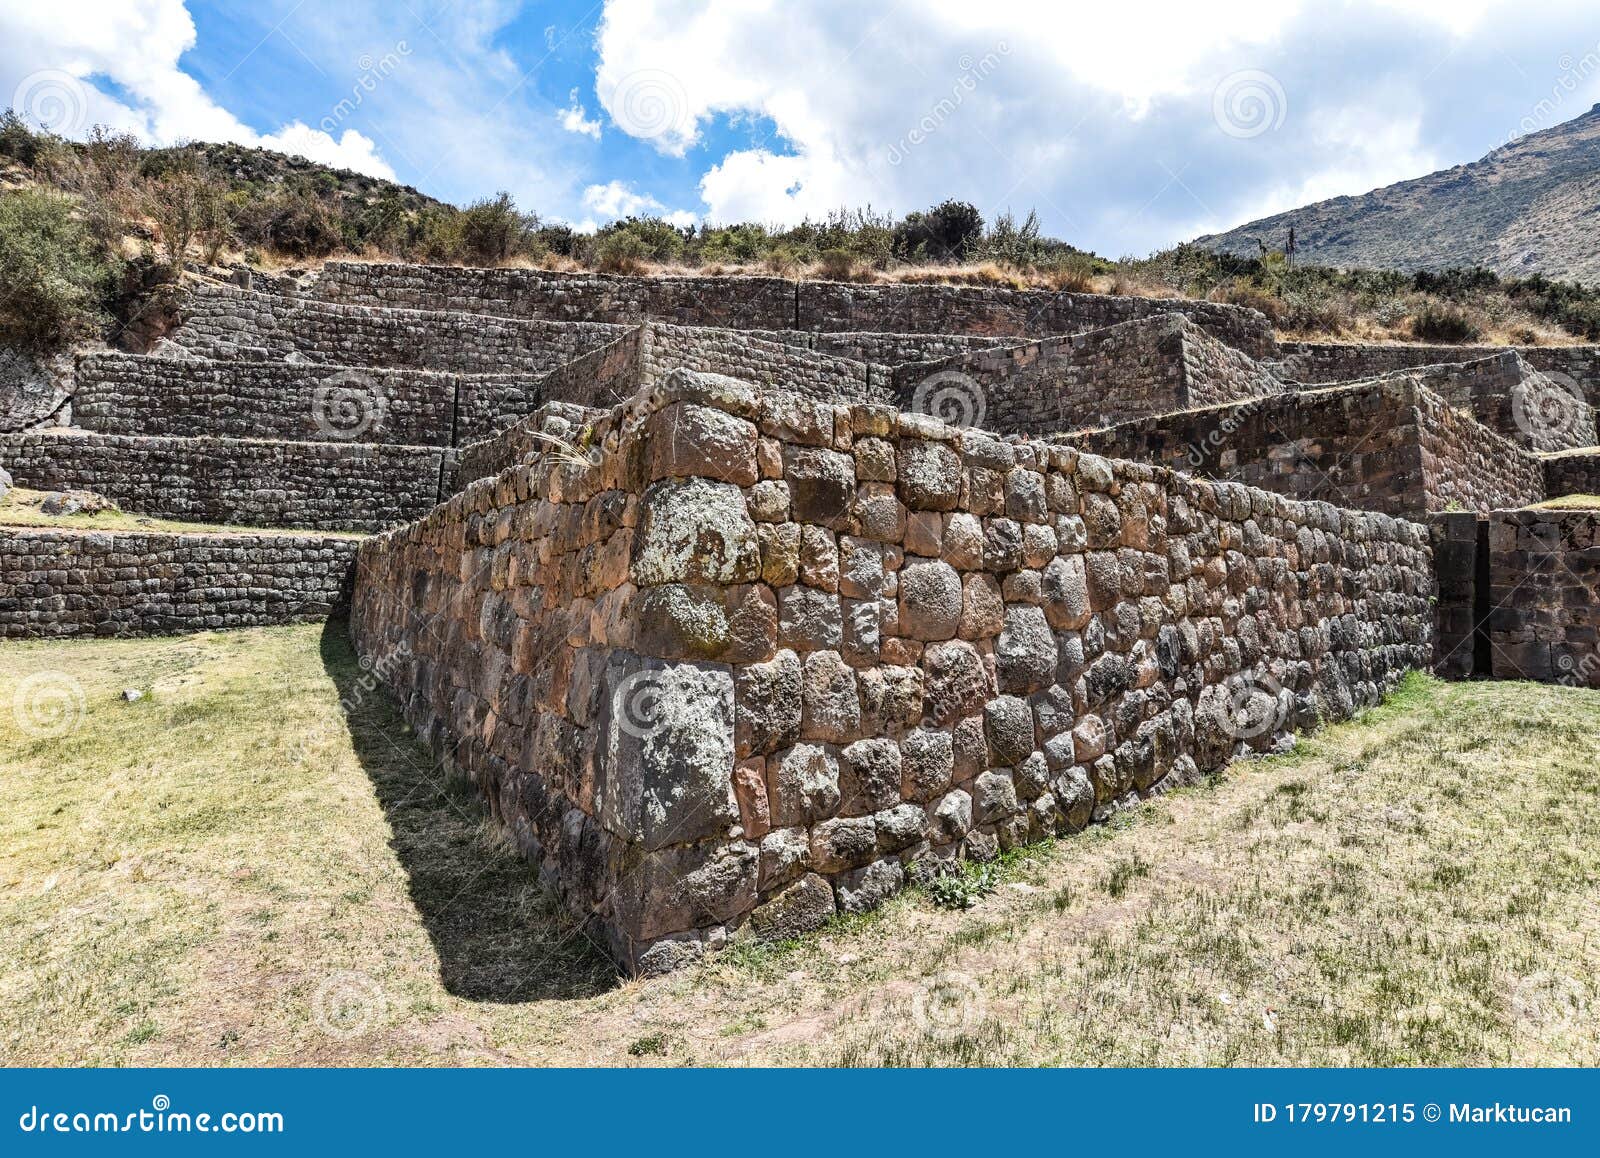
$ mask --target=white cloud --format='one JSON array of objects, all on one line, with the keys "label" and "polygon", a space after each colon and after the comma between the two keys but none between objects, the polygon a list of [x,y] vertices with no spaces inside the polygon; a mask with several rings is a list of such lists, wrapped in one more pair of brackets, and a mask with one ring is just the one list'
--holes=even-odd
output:
[{"label": "white cloud", "polygon": [[599,121],[589,119],[585,109],[579,100],[579,89],[572,89],[569,95],[569,106],[558,112],[557,119],[564,129],[569,132],[589,136],[596,140],[601,138],[601,125]]},{"label": "white cloud", "polygon": [[[1140,252],[1317,197],[1358,192],[1477,156],[1506,136],[1523,110],[1549,91],[1561,54],[1583,55],[1596,40],[1581,0],[1548,0],[1533,23],[1514,0],[1364,0],[1333,6],[1305,0],[1149,0],[1135,13],[1117,6],[1041,5],[1014,0],[927,0],[864,10],[847,0],[814,0],[802,19],[776,0],[700,7],[661,0],[608,0],[597,39],[596,95],[619,129],[665,154],[702,164],[699,187],[709,219],[791,222],[844,206],[910,211],[951,196],[973,201],[986,216],[1036,207],[1051,232],[1111,253]],[[1223,78],[1246,69],[1268,72],[1286,95],[1279,127],[1251,136],[1225,131],[1213,117],[1213,94]],[[771,123],[775,138],[696,161],[716,121],[755,117]]]},{"label": "white cloud", "polygon": [[[81,136],[92,124],[103,123],[160,145],[186,140],[228,141],[294,153],[322,163],[392,179],[395,173],[369,137],[349,128],[336,137],[295,120],[272,133],[261,134],[215,103],[195,79],[177,67],[180,56],[195,44],[196,30],[182,0],[59,0],[48,3],[7,3],[0,20],[6,34],[0,41],[0,87],[24,113],[62,135]],[[108,93],[96,81],[103,77],[129,99]]]},{"label": "white cloud", "polygon": [[[687,210],[669,210],[658,200],[650,195],[637,192],[628,184],[620,180],[613,180],[604,184],[593,184],[584,189],[581,200],[584,209],[604,220],[614,220],[627,217],[651,216],[659,217],[680,228],[696,224],[698,216]],[[592,232],[596,225],[590,218],[576,227],[583,231]]]}]

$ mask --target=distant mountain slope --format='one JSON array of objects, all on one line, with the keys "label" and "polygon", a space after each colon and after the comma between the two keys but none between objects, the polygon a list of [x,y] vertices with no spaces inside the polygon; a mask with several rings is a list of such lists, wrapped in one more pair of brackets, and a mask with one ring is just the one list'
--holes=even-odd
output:
[{"label": "distant mountain slope", "polygon": [[1335,198],[1197,239],[1196,244],[1221,252],[1253,257],[1259,253],[1259,241],[1281,250],[1291,227],[1296,231],[1297,255],[1301,260],[1344,267],[1390,268],[1409,271],[1481,264],[1511,277],[1534,274],[1600,284],[1600,109],[1599,105],[1577,118],[1502,146],[1478,161],[1357,195]]}]

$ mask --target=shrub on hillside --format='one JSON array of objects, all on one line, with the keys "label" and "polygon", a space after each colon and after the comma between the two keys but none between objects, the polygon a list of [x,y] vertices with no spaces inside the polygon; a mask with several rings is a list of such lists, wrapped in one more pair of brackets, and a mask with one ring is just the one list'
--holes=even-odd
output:
[{"label": "shrub on hillside", "polygon": [[1428,303],[1416,312],[1411,318],[1411,329],[1413,336],[1422,341],[1449,344],[1462,344],[1474,341],[1481,337],[1482,332],[1464,310],[1453,306]]},{"label": "shrub on hillside", "polygon": [[36,350],[63,345],[92,333],[105,319],[103,306],[112,286],[114,272],[91,233],[76,216],[74,202],[68,196],[40,189],[23,189],[0,194],[0,304],[0,341]]},{"label": "shrub on hillside", "polygon": [[538,257],[543,250],[537,238],[538,218],[519,211],[509,193],[502,191],[493,198],[474,202],[460,213],[461,256],[468,264],[486,266],[498,265],[515,257]]},{"label": "shrub on hillside", "polygon": [[594,243],[593,254],[594,265],[601,272],[621,274],[633,274],[642,273],[649,256],[647,247],[639,235],[626,231],[617,231],[598,237]]},{"label": "shrub on hillside", "polygon": [[23,118],[12,109],[7,109],[0,117],[0,155],[32,168],[37,159],[40,151],[40,135],[35,133]]},{"label": "shrub on hillside", "polygon": [[984,223],[980,211],[968,202],[948,200],[924,212],[912,212],[894,229],[894,256],[904,261],[949,264],[965,261],[972,256],[983,237]]},{"label": "shrub on hillside", "polygon": [[236,223],[242,239],[292,258],[324,257],[348,248],[342,219],[330,206],[307,190],[281,192],[263,201],[254,201]]}]

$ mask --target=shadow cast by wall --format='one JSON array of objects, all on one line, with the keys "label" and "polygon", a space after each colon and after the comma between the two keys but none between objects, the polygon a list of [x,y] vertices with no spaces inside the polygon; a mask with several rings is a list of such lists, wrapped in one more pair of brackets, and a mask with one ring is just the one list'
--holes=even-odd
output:
[{"label": "shadow cast by wall", "polygon": [[450,993],[473,1001],[508,1003],[589,997],[614,987],[620,978],[613,964],[545,895],[538,883],[536,870],[495,834],[486,807],[468,782],[448,776],[409,731],[392,696],[359,662],[343,620],[329,620],[320,640],[321,662],[338,689],[353,747],[384,810],[391,832],[390,842],[408,877],[410,895],[439,957],[441,980]]}]

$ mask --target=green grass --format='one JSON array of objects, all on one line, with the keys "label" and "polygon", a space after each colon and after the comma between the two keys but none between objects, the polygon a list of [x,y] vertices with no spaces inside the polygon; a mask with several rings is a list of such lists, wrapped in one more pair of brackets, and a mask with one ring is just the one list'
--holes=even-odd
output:
[{"label": "green grass", "polygon": [[1530,505],[1529,509],[1574,510],[1589,510],[1600,509],[1600,495],[1580,494],[1574,494],[1555,498],[1539,503]]},{"label": "green grass", "polygon": [[303,627],[147,640],[0,645],[0,1039],[0,1055],[17,1064],[1497,1064],[1591,1064],[1600,1058],[1594,987],[1600,962],[1600,694],[1561,687],[1409,679],[1385,706],[1303,741],[1290,755],[1238,764],[1206,784],[1168,794],[1077,837],[1008,853],[965,908],[943,909],[922,889],[795,942],[766,946],[742,936],[695,968],[652,981],[621,981],[586,936],[545,902],[534,873],[487,823],[469,785],[446,774],[409,736],[386,695],[368,688],[340,631]]}]

